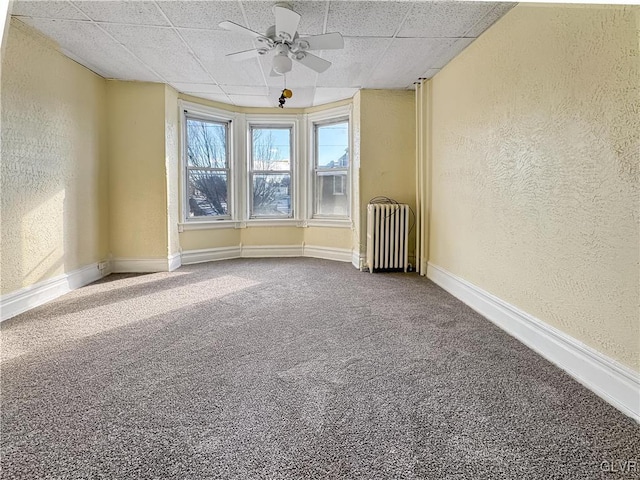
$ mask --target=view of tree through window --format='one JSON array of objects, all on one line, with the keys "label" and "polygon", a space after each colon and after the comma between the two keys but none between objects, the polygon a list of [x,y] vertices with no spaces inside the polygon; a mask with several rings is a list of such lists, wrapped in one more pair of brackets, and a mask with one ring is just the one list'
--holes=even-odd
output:
[{"label": "view of tree through window", "polygon": [[291,128],[263,127],[251,127],[251,180],[252,198],[251,217],[293,217],[293,212],[291,198]]},{"label": "view of tree through window", "polygon": [[346,217],[349,213],[349,194],[347,178],[349,163],[349,148],[348,121],[341,121],[336,123],[326,124],[319,124],[315,126],[315,144],[316,148],[315,155],[315,205],[314,216]]},{"label": "view of tree through window", "polygon": [[228,123],[208,121],[191,118],[187,118],[186,124],[187,130],[187,183],[188,217],[229,216],[228,190],[229,172],[229,163],[227,147],[228,141]]}]

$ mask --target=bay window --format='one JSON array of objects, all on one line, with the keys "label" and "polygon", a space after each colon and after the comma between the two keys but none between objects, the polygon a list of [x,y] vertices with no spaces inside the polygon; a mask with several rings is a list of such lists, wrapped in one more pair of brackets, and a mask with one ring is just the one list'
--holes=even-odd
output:
[{"label": "bay window", "polygon": [[198,230],[213,228],[245,228],[250,225],[273,226],[298,226],[351,227],[350,110],[348,106],[305,114],[249,114],[233,112],[181,100],[182,152],[181,173],[181,228]]}]

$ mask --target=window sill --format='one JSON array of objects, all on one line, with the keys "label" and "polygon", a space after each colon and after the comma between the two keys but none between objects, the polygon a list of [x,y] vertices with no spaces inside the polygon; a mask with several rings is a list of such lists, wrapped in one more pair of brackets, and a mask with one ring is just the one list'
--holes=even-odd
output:
[{"label": "window sill", "polygon": [[306,227],[319,227],[342,228],[352,228],[352,221],[349,219],[341,219],[319,218],[315,218],[313,219],[309,219],[306,223]]},{"label": "window sill", "polygon": [[213,221],[183,222],[178,224],[178,228],[179,232],[198,230],[229,229],[241,229],[255,227],[292,227],[305,228],[309,227],[342,228],[352,228],[352,222],[348,219],[319,219],[302,220],[292,219],[251,219],[244,221],[225,220]]}]

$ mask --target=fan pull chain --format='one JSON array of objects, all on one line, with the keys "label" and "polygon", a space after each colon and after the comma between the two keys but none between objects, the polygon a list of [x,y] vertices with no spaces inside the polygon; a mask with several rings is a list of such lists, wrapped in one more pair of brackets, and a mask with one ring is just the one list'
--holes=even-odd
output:
[{"label": "fan pull chain", "polygon": [[284,88],[279,99],[279,107],[283,109],[287,98],[291,98],[293,94],[292,91],[286,88],[286,74],[283,74],[284,80]]}]

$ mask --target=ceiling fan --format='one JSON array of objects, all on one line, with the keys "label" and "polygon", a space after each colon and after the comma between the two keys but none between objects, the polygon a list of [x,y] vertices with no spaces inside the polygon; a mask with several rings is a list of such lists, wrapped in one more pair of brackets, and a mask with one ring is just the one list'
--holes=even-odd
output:
[{"label": "ceiling fan", "polygon": [[264,35],[229,21],[224,21],[219,24],[221,28],[254,37],[258,45],[257,48],[225,55],[233,60],[239,61],[264,55],[275,50],[272,66],[271,75],[283,75],[292,70],[292,60],[297,62],[319,73],[325,72],[332,63],[308,52],[312,50],[340,49],[344,47],[344,40],[340,33],[330,33],[305,37],[300,37],[297,31],[301,16],[292,10],[289,4],[279,3],[272,8],[275,16],[275,25],[270,26]]}]

